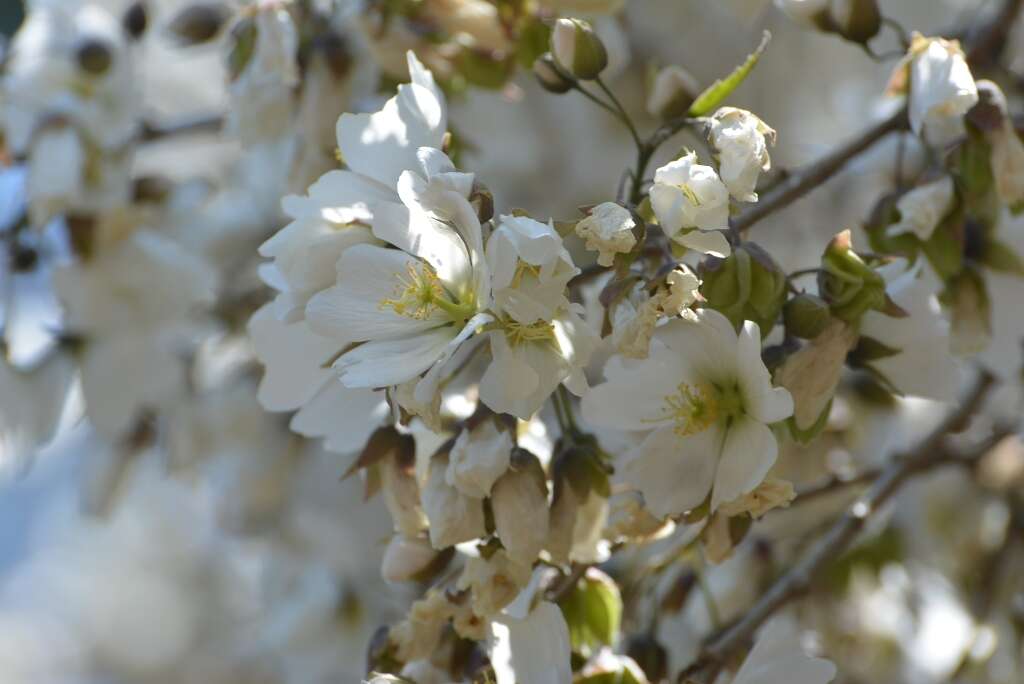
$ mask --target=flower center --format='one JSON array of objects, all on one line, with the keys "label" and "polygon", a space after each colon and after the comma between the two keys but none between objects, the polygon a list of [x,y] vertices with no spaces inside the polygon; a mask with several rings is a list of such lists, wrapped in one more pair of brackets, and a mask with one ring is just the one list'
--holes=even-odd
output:
[{"label": "flower center", "polygon": [[650,422],[660,422],[667,419],[675,422],[674,433],[680,436],[687,436],[701,432],[718,422],[730,420],[742,411],[742,400],[736,386],[723,388],[705,381],[691,385],[681,381],[675,392],[664,397],[663,415]]},{"label": "flower center", "polygon": [[690,203],[695,207],[700,207],[702,203],[701,199],[689,184],[683,184],[679,186],[679,188]]},{"label": "flower center", "polygon": [[434,270],[428,263],[421,261],[409,261],[407,265],[405,275],[400,274],[392,297],[381,300],[379,308],[392,310],[399,315],[418,320],[423,320],[431,316],[437,309],[441,309],[457,322],[464,322],[474,313],[472,304],[454,300],[446,290]]},{"label": "flower center", "polygon": [[523,324],[509,318],[500,322],[508,343],[513,347],[530,342],[546,342],[555,340],[554,326],[547,321],[539,320],[529,324]]},{"label": "flower center", "polygon": [[540,279],[540,266],[530,264],[522,260],[518,260],[515,272],[511,281],[509,287],[514,288],[519,288],[522,284],[524,277],[529,275],[536,279]]}]

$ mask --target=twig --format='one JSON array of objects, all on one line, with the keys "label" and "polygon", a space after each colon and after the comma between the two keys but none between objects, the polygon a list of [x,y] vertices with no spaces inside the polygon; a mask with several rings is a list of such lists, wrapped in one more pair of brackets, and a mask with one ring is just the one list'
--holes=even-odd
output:
[{"label": "twig", "polygon": [[[974,386],[962,401],[937,427],[914,448],[905,454],[896,456],[874,481],[866,493],[850,505],[847,510],[814,545],[809,548],[788,571],[781,575],[743,616],[722,632],[713,636],[695,662],[680,674],[678,681],[685,682],[689,677],[725,662],[727,657],[750,640],[756,630],[779,609],[805,592],[820,570],[844,551],[856,540],[866,523],[912,475],[929,470],[929,464],[949,461],[936,460],[937,455],[947,453],[946,442],[948,435],[959,432],[980,408],[995,382],[995,377],[983,370]],[[992,436],[974,449],[971,456],[962,458],[979,458],[1010,431],[996,430]]]},{"label": "twig", "polygon": [[846,164],[892,132],[905,129],[909,125],[905,108],[866,130],[856,137],[805,169],[791,173],[761,198],[759,202],[750,206],[730,222],[734,231],[743,231],[769,215],[791,204],[828,180],[845,167]]}]

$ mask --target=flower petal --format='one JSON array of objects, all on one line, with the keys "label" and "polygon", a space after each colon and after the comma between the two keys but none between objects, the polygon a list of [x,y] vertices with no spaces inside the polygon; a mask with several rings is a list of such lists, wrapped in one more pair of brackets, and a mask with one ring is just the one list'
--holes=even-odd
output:
[{"label": "flower petal", "polygon": [[399,384],[418,376],[430,368],[444,352],[457,331],[451,326],[445,326],[409,337],[368,342],[348,352],[339,358],[335,365],[339,372],[341,380],[347,387],[384,387]]},{"label": "flower petal", "polygon": [[347,387],[335,378],[325,384],[315,396],[294,415],[290,423],[291,430],[309,438],[325,438],[324,447],[327,451],[345,454],[355,452],[363,446],[370,435],[388,414],[389,410],[383,394],[369,389]]},{"label": "flower petal", "polygon": [[723,433],[716,424],[702,431],[688,436],[677,435],[672,426],[666,426],[653,432],[627,456],[624,477],[627,482],[641,491],[647,508],[658,517],[677,514],[697,507],[705,500],[714,480]]},{"label": "flower petal", "polygon": [[762,482],[776,460],[778,447],[774,434],[766,425],[749,417],[742,417],[734,420],[728,428],[723,445],[715,479],[711,505],[712,511],[716,510],[721,503],[729,502],[753,490]]},{"label": "flower petal", "polygon": [[743,397],[744,409],[747,414],[763,423],[773,423],[784,419],[792,415],[794,408],[793,400],[789,392],[784,388],[777,388],[772,385],[771,377],[762,360],[761,353],[761,338],[759,326],[751,321],[746,321],[739,335],[737,357],[738,384]]}]

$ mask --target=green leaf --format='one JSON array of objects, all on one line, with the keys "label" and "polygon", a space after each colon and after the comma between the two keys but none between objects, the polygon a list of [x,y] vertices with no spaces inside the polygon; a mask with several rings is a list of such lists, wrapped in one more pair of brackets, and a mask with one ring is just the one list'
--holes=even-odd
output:
[{"label": "green leaf", "polygon": [[1018,276],[1024,276],[1024,260],[1010,247],[1004,243],[992,239],[986,246],[982,262],[992,270],[998,272]]},{"label": "green leaf", "polygon": [[701,93],[690,107],[689,115],[693,117],[704,116],[719,106],[746,78],[756,65],[771,39],[771,32],[765,31],[760,45],[746,60],[724,79],[719,79]]},{"label": "green leaf", "polygon": [[610,577],[596,568],[589,568],[573,589],[559,602],[568,626],[573,650],[585,655],[596,651],[602,647],[612,645],[619,633],[623,607],[621,595],[618,587]]},{"label": "green leaf", "polygon": [[516,47],[516,55],[519,65],[524,69],[531,69],[536,59],[549,49],[551,29],[547,23],[532,17],[525,20],[519,31]]}]

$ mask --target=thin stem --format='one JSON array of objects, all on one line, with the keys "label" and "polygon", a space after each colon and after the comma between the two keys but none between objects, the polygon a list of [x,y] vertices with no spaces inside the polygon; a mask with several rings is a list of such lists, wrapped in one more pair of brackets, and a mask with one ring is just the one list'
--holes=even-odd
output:
[{"label": "thin stem", "polygon": [[555,393],[559,396],[562,403],[562,408],[570,430],[576,434],[579,430],[575,418],[572,405],[572,400],[569,395],[568,391],[564,385],[560,385]]},{"label": "thin stem", "polygon": [[619,113],[620,118],[629,131],[634,141],[638,148],[644,147],[644,143],[641,139],[634,124],[626,110],[610,88],[604,82],[599,76],[596,80],[597,85],[606,95],[611,101]]},{"label": "thin stem", "polygon": [[621,120],[621,117],[618,111],[611,105],[587,90],[583,88],[579,82],[576,82],[573,87],[578,92],[583,95],[589,100],[597,105],[617,118]]}]

